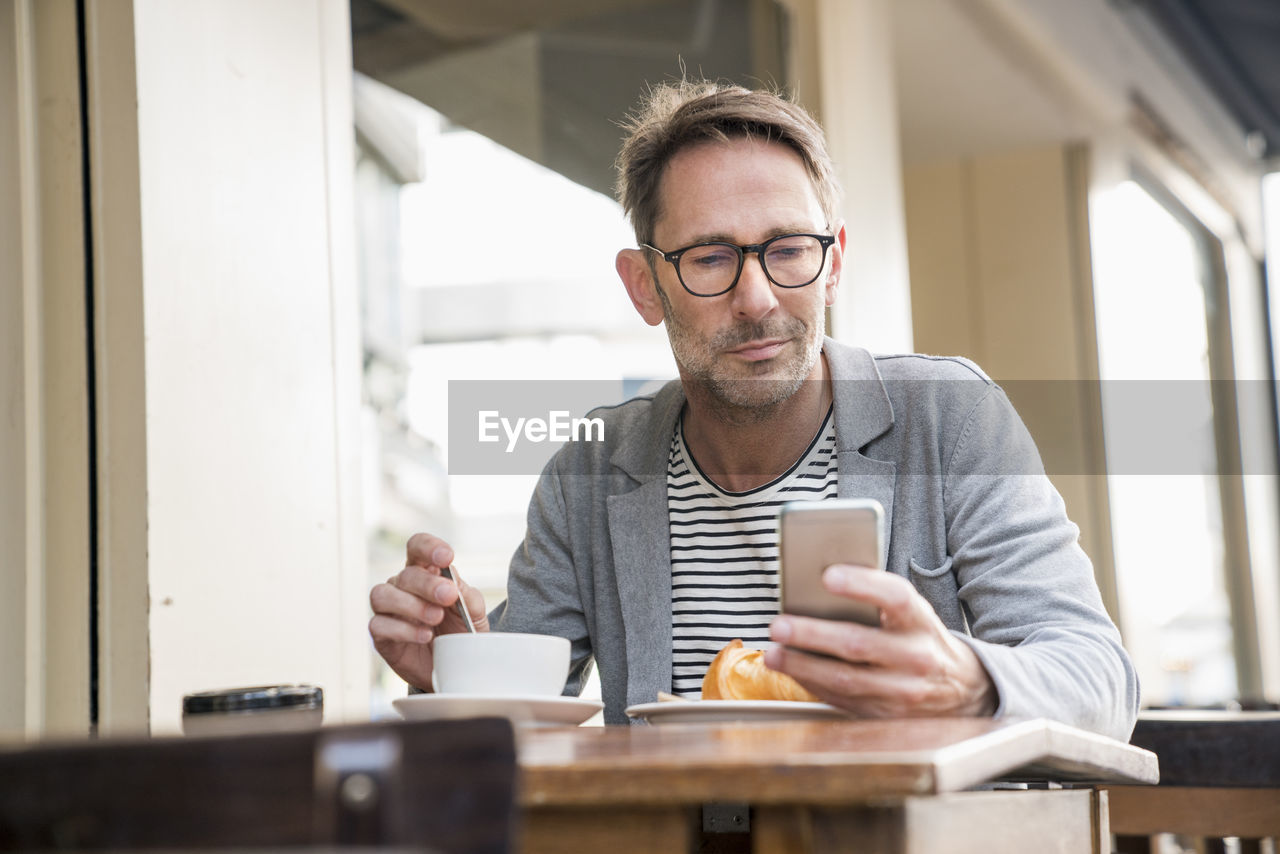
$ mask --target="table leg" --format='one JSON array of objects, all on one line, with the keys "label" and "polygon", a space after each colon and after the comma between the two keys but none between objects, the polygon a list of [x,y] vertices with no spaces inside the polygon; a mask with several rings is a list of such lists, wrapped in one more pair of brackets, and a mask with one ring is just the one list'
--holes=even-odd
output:
[{"label": "table leg", "polygon": [[566,851],[597,851],[609,854],[652,854],[656,852],[685,852],[690,850],[697,812],[694,808],[677,806],[659,807],[626,806],[614,808],[531,807],[523,809],[516,833],[518,854],[559,854]]},{"label": "table leg", "polygon": [[849,846],[856,840],[857,851],[875,854],[901,851],[900,804],[888,807],[867,806],[842,808],[816,808],[800,806],[761,806],[752,810],[752,854],[811,854],[849,850]]},{"label": "table leg", "polygon": [[1026,851],[1041,854],[1109,854],[1110,843],[1104,800],[1089,790],[1035,790],[961,793],[928,797],[915,797],[885,804],[848,807],[755,807],[752,820],[753,854],[812,854],[848,850],[855,843],[860,854],[989,854],[994,851]]},{"label": "table leg", "polygon": [[1115,838],[1115,854],[1153,854],[1150,836],[1140,836],[1119,834]]},{"label": "table leg", "polygon": [[809,811],[805,808],[797,806],[763,806],[752,809],[752,854],[802,854],[813,850],[811,825]]}]

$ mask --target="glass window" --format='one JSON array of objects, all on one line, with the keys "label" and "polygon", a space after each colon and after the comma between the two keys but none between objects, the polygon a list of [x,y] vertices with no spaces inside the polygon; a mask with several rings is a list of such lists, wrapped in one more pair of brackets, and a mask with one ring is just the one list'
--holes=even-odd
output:
[{"label": "glass window", "polygon": [[[614,271],[614,254],[636,240],[612,195],[613,163],[622,135],[619,124],[649,83],[681,74],[783,84],[785,18],[777,2],[744,0],[580,4],[563,7],[511,4],[507,15],[486,14],[484,4],[399,4],[352,0],[352,18],[356,89],[358,238],[364,313],[366,520],[370,535],[370,586],[403,566],[405,540],[417,530],[443,535],[455,548],[459,572],[483,590],[490,608],[504,597],[507,566],[524,533],[525,511],[537,475],[461,475],[448,470],[449,437],[446,405],[450,380],[596,380],[616,390],[612,403],[633,395],[647,383],[677,375],[665,335],[638,317]],[[375,717],[391,715],[390,699],[404,694],[404,684],[377,660],[371,708]]]},{"label": "glass window", "polygon": [[[1106,243],[1097,247],[1095,300],[1116,576],[1125,641],[1138,667],[1145,705],[1208,705],[1226,703],[1238,695],[1232,621],[1225,574],[1228,562],[1216,442],[1210,309],[1216,302],[1208,237],[1175,215],[1137,181],[1127,181],[1112,190],[1097,211]],[[1178,416],[1162,420],[1158,446],[1176,451],[1166,460],[1139,457],[1137,425],[1152,426],[1142,411],[1154,404]]]}]

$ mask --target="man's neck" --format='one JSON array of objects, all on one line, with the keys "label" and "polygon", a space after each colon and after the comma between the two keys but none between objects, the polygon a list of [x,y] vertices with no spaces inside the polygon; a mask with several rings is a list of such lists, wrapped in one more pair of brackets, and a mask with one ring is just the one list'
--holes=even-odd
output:
[{"label": "man's neck", "polygon": [[703,473],[722,489],[732,492],[744,492],[772,481],[789,469],[803,454],[821,425],[832,402],[831,385],[825,354],[821,354],[814,370],[791,397],[766,409],[735,409],[708,399],[704,393],[686,388],[688,403],[682,419],[685,443]]}]

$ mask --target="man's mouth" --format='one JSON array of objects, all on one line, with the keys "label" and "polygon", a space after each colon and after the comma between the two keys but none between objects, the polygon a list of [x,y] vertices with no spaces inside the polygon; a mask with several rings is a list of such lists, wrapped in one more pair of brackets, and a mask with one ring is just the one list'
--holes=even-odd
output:
[{"label": "man's mouth", "polygon": [[729,351],[733,355],[748,361],[761,361],[775,357],[788,344],[788,339],[773,338],[750,341]]}]

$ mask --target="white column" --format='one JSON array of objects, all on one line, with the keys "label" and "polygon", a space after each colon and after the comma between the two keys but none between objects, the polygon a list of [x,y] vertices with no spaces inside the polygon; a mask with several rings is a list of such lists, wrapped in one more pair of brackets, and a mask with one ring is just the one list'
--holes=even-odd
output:
[{"label": "white column", "polygon": [[353,169],[348,11],[346,0],[119,0],[89,5],[96,281],[99,298],[99,456],[102,497],[103,729],[117,732],[150,723],[157,734],[177,730],[183,693],[226,687],[307,681],[324,687],[328,720],[359,718],[367,712],[369,658],[358,472],[359,316],[352,246],[351,184]]},{"label": "white column", "polygon": [[0,188],[0,294],[0,685],[0,734],[68,736],[88,732],[90,711],[89,577],[90,549],[84,239],[79,81],[74,0],[0,0]]},{"label": "white column", "polygon": [[28,126],[29,103],[20,64],[24,54],[20,35],[22,4],[15,0],[0,1],[0,178],[0,185],[10,190],[0,194],[0,683],[9,687],[0,693],[0,736],[23,735],[28,724],[27,654],[28,650],[28,567],[34,542],[30,537],[27,511],[29,442],[27,366],[32,357],[29,351],[27,269],[29,248],[25,244],[24,160],[30,161],[22,133]]},{"label": "white column", "polygon": [[830,313],[833,336],[878,352],[904,352],[912,349],[912,329],[896,91],[892,52],[891,3],[887,0],[816,0],[820,86],[820,114],[844,192],[843,214],[848,235],[841,295]]}]

